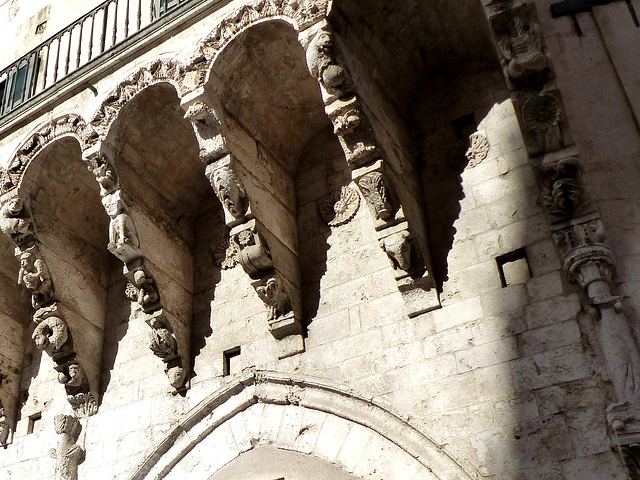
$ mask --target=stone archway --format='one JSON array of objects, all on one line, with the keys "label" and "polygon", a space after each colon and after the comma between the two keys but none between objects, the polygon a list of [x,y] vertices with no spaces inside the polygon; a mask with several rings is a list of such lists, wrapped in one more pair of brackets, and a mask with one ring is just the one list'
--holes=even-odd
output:
[{"label": "stone archway", "polygon": [[473,467],[455,460],[445,446],[434,441],[417,426],[374,401],[322,381],[305,378],[294,378],[273,372],[249,371],[202,401],[178,424],[130,476],[130,480],[188,478],[215,478],[210,476],[247,452],[267,446],[317,458],[338,466],[342,471],[359,478],[383,478],[387,480],[414,478],[449,480],[475,479],[480,476]]}]

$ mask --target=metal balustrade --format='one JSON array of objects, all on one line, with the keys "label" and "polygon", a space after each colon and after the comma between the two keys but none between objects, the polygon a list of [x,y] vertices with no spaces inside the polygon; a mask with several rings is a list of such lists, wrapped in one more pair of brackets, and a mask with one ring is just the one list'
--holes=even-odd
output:
[{"label": "metal balustrade", "polygon": [[148,26],[156,22],[163,16],[179,6],[195,0],[107,0],[23,56],[0,72],[0,117],[4,116],[21,105],[30,98],[47,89],[124,41]]}]

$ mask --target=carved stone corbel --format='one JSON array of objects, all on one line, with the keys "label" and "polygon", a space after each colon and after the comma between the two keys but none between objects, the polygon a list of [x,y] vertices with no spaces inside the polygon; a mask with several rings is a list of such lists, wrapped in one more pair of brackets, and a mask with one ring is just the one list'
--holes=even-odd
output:
[{"label": "carved stone corbel", "polygon": [[213,109],[201,101],[197,101],[187,109],[184,118],[190,121],[192,125],[200,147],[199,154],[200,158],[203,163],[208,164],[217,160],[229,152],[224,138],[221,132],[221,124]]},{"label": "carved stone corbel", "polygon": [[146,316],[145,320],[151,328],[150,335],[152,340],[150,345],[152,352],[164,362],[170,385],[177,390],[182,390],[188,377],[188,361],[181,356],[188,355],[189,349],[189,341],[175,342],[174,331],[179,330],[183,339],[189,339],[190,331],[189,326],[168,321],[170,314],[164,310],[157,285],[147,265],[137,230],[122,191],[114,168],[97,146],[94,152],[88,153],[85,160],[99,182],[103,206],[110,218],[108,250],[124,263],[123,273],[129,281],[125,293],[130,300],[137,303]]},{"label": "carved stone corbel", "polygon": [[405,220],[404,213],[396,194],[392,188],[388,179],[383,160],[379,160],[371,166],[358,169],[352,172],[352,177],[359,188],[370,210],[375,221],[374,224],[377,231]]},{"label": "carved stone corbel", "polygon": [[231,155],[227,155],[213,163],[207,165],[205,173],[209,180],[216,195],[224,207],[225,213],[225,223],[230,227],[242,222],[252,215],[251,213],[246,191],[243,185],[235,171],[233,159]]},{"label": "carved stone corbel", "polygon": [[0,229],[4,234],[9,236],[18,248],[27,248],[35,243],[35,237],[30,213],[22,198],[14,197],[4,203],[0,209]]},{"label": "carved stone corbel", "polygon": [[178,320],[162,309],[159,309],[150,314],[146,315],[145,321],[151,328],[149,335],[149,347],[154,354],[164,362],[165,366],[165,371],[170,383],[176,390],[180,390],[185,384],[187,378],[188,370],[187,366],[189,359],[184,356],[183,352],[187,351],[186,338],[176,338],[176,332],[179,326]]},{"label": "carved stone corbel", "polygon": [[60,437],[56,449],[51,449],[50,454],[56,461],[55,476],[56,480],[78,480],[78,465],[84,461],[85,457],[85,450],[76,444],[78,438],[82,427],[77,419],[68,415],[56,415],[54,418],[55,431]]}]

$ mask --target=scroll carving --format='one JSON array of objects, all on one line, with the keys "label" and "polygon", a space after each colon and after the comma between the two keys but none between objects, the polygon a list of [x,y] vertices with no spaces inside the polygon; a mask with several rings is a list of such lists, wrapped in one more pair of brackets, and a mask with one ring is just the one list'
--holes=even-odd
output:
[{"label": "scroll carving", "polygon": [[231,235],[230,242],[238,253],[237,255],[238,261],[246,272],[251,278],[255,278],[264,272],[273,268],[273,263],[270,250],[266,242],[258,232],[254,222],[251,222],[247,228]]},{"label": "scroll carving", "polygon": [[54,419],[55,431],[60,437],[56,448],[50,451],[51,456],[56,460],[55,476],[56,480],[78,480],[78,465],[84,461],[85,457],[85,451],[79,446],[76,443],[81,430],[81,426],[76,418],[66,415],[56,415]]},{"label": "scroll carving", "polygon": [[45,349],[50,346],[55,350],[60,350],[61,348],[66,342],[68,338],[68,327],[66,323],[62,318],[55,316],[49,316],[40,322],[36,327],[32,335],[32,337],[38,349]]}]

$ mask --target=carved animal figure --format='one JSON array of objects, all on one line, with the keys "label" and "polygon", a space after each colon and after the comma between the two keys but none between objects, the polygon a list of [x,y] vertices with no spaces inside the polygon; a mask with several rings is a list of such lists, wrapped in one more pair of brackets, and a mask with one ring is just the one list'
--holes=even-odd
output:
[{"label": "carved animal figure", "polygon": [[32,335],[32,337],[38,349],[45,349],[51,344],[55,350],[60,349],[68,339],[68,328],[66,323],[63,319],[54,316],[50,316],[37,325]]}]

